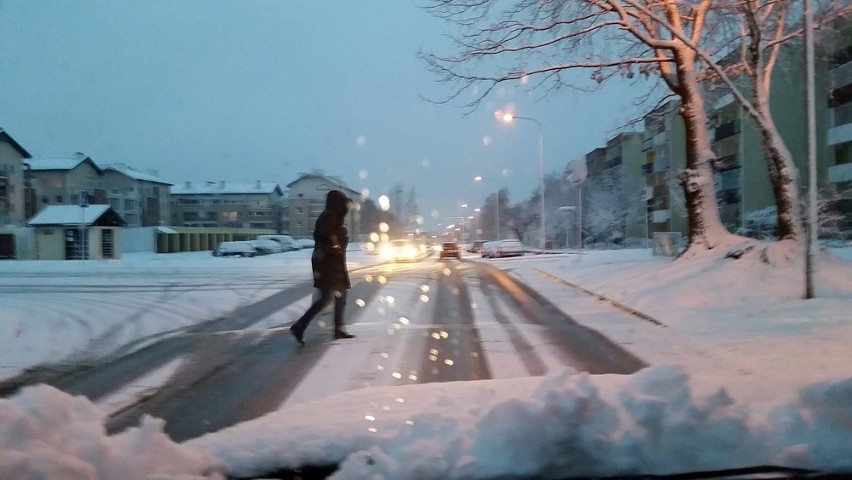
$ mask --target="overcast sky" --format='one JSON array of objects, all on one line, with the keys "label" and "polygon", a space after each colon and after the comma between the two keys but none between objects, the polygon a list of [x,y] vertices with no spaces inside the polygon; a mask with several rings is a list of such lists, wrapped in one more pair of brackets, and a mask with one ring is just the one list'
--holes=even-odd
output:
[{"label": "overcast sky", "polygon": [[[461,105],[437,105],[421,98],[443,98],[452,91],[433,76],[417,56],[418,51],[449,52],[445,37],[451,27],[420,9],[414,0],[335,1],[233,0],[0,0],[0,125],[37,158],[64,157],[80,150],[100,164],[124,163],[141,170],[155,170],[168,182],[219,180],[239,182],[274,181],[286,186],[302,172],[320,169],[374,198],[391,193],[395,184],[415,189],[427,227],[453,222],[446,217],[462,214],[461,204],[479,205],[498,186],[509,187],[512,202],[527,198],[538,185],[537,128],[531,121],[509,126],[497,124],[492,111],[511,103],[520,115],[536,118],[543,126],[546,171],[561,171],[567,161],[599,146],[638,110],[630,103],[640,92],[614,86],[589,95],[566,90],[547,97],[514,84],[500,89],[477,110],[467,115]],[[474,183],[476,174],[490,179],[489,183]]]}]

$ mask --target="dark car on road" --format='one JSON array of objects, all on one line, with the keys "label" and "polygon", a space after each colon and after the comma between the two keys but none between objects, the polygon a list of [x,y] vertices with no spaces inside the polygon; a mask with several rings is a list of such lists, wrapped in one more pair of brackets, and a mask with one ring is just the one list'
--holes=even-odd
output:
[{"label": "dark car on road", "polygon": [[460,259],[460,249],[457,243],[453,242],[444,242],[441,247],[439,258],[449,258],[451,257]]}]

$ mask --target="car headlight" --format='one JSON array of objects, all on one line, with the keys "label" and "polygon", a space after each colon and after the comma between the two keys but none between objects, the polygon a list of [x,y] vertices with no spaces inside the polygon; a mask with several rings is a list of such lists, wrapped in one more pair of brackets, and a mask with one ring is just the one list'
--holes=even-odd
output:
[{"label": "car headlight", "polygon": [[389,260],[394,258],[395,254],[395,250],[393,246],[389,245],[383,245],[379,250],[380,256],[384,259]]}]

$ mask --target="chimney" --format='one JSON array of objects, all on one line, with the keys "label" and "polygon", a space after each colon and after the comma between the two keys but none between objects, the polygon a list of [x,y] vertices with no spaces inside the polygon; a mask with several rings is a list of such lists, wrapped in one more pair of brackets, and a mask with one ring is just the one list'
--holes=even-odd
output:
[{"label": "chimney", "polygon": [[220,189],[225,189],[225,181],[220,181],[219,184]]},{"label": "chimney", "polygon": [[185,181],[185,189],[189,190],[190,189],[192,188],[192,183],[189,181]]},{"label": "chimney", "polygon": [[148,169],[148,173],[153,176],[158,177],[159,177],[159,173],[158,170],[154,169],[150,169],[149,171]]},{"label": "chimney", "polygon": [[262,184],[260,180],[256,180],[255,189],[260,190],[262,188]]}]

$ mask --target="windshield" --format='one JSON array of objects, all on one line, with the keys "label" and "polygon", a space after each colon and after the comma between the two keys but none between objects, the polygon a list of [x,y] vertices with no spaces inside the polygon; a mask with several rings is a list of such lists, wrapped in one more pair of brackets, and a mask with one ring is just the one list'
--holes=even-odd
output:
[{"label": "windshield", "polygon": [[336,478],[552,478],[663,475],[769,466],[834,473],[852,472],[852,34],[848,1],[809,2],[807,26],[803,2],[430,0],[372,2],[192,0],[6,0],[0,3],[0,443],[0,478],[273,478],[310,472]]}]

